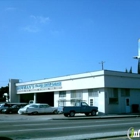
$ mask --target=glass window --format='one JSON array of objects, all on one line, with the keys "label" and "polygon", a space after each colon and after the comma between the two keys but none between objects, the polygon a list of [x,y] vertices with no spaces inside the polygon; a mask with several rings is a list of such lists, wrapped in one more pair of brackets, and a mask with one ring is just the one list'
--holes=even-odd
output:
[{"label": "glass window", "polygon": [[108,96],[109,94],[109,104],[118,104],[119,101],[118,96],[118,88],[112,88],[114,89],[110,89]]},{"label": "glass window", "polygon": [[59,100],[58,102],[58,106],[66,106],[66,100]]},{"label": "glass window", "polygon": [[60,91],[59,93],[59,97],[66,97],[66,91]]},{"label": "glass window", "polygon": [[73,98],[82,99],[83,93],[83,91],[82,90],[78,90],[78,91],[73,90],[72,92],[71,90],[71,98]]},{"label": "glass window", "polygon": [[93,99],[90,99],[90,106],[93,106]]},{"label": "glass window", "polygon": [[80,106],[80,102],[78,102],[74,105],[76,106]]},{"label": "glass window", "polygon": [[122,89],[121,92],[121,97],[130,97],[130,89]]},{"label": "glass window", "polygon": [[38,105],[30,105],[31,108],[38,108]]},{"label": "glass window", "polygon": [[46,108],[50,106],[47,104],[42,106],[44,106],[44,108]]},{"label": "glass window", "polygon": [[109,98],[109,104],[118,104],[118,98]]},{"label": "glass window", "polygon": [[44,108],[44,105],[39,105],[39,108]]},{"label": "glass window", "polygon": [[113,97],[118,98],[118,90],[119,89],[115,88],[113,90]]},{"label": "glass window", "polygon": [[71,98],[76,98],[76,91],[71,91]]},{"label": "glass window", "polygon": [[98,97],[98,94],[99,90],[97,89],[88,89],[89,98],[90,97]]},{"label": "glass window", "polygon": [[87,103],[83,102],[82,101],[82,106],[88,106]]}]

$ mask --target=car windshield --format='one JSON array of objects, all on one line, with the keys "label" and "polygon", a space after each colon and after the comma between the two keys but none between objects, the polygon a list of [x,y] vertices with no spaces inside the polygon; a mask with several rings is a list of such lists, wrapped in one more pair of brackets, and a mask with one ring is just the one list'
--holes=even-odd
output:
[{"label": "car windshield", "polygon": [[33,104],[28,107],[32,108],[38,108],[38,105],[34,104]]}]

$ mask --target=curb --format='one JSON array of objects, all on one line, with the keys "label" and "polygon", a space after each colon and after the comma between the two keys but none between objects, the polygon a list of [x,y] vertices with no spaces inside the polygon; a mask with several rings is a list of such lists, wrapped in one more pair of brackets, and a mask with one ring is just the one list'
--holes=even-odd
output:
[{"label": "curb", "polygon": [[119,115],[117,116],[95,116],[91,117],[93,116],[89,117],[79,116],[71,117],[57,118],[52,118],[52,120],[78,120],[91,119],[104,119],[117,118],[135,118],[140,117],[140,115]]}]

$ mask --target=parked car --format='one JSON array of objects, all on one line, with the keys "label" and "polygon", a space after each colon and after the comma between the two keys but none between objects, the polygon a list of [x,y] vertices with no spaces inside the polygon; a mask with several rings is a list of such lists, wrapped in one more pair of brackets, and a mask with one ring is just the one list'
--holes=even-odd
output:
[{"label": "parked car", "polygon": [[26,106],[18,110],[18,114],[37,114],[42,113],[40,114],[47,113],[52,113],[56,114],[57,113],[57,109],[58,108],[54,107],[49,106],[51,105],[38,103],[35,103],[27,105]]},{"label": "parked car", "polygon": [[75,106],[64,106],[63,111],[65,117],[71,116],[69,117],[74,117],[76,113],[85,113],[86,116],[92,115],[90,116],[95,116],[98,111],[98,107],[93,106],[89,106],[87,103],[83,102],[77,102],[76,101]]},{"label": "parked car", "polygon": [[14,105],[8,108],[2,109],[2,113],[12,114],[13,113],[18,113],[18,110],[26,105],[24,104],[18,104]]},{"label": "parked car", "polygon": [[0,103],[0,113],[2,113],[2,110],[7,108],[11,107],[11,105],[6,103],[2,103],[1,105]]}]

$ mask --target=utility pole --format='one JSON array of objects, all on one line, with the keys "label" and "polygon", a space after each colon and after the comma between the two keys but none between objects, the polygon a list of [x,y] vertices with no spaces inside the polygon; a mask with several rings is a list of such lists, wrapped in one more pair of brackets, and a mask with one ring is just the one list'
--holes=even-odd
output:
[{"label": "utility pole", "polygon": [[102,71],[104,68],[104,63],[106,62],[102,61],[98,64],[101,64],[102,66]]}]

